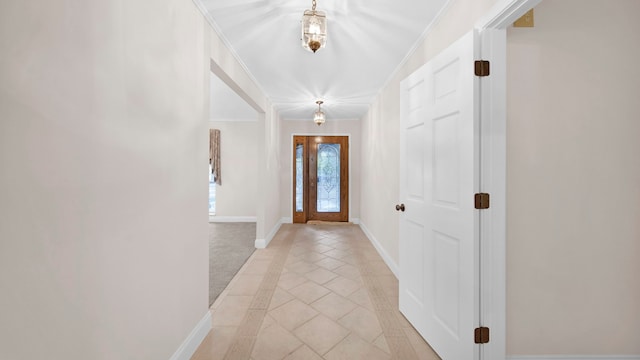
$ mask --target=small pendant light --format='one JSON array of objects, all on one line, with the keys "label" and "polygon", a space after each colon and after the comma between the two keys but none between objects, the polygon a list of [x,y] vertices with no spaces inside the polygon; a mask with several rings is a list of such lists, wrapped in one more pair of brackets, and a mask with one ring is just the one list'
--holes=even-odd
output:
[{"label": "small pendant light", "polygon": [[318,104],[318,109],[315,113],[314,111],[314,116],[313,120],[318,126],[322,125],[325,121],[325,115],[323,111],[321,110],[321,106],[323,103],[324,102],[319,100],[315,103]]}]

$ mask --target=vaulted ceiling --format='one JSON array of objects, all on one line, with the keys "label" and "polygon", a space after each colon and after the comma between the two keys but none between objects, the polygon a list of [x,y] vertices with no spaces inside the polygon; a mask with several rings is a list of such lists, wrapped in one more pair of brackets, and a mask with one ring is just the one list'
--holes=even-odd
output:
[{"label": "vaulted ceiling", "polygon": [[448,0],[317,0],[317,9],[327,13],[327,46],[314,54],[303,49],[301,45],[300,21],[304,10],[311,8],[311,0],[198,0],[208,12],[208,16],[216,29],[275,106],[282,119],[310,119],[316,108],[315,100],[325,100],[323,107],[328,119],[358,119],[363,116],[379,91],[421,38]]}]

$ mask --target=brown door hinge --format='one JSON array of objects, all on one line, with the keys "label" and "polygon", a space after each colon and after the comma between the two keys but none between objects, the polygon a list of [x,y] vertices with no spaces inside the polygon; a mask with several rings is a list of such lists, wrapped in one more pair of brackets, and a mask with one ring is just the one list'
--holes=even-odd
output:
[{"label": "brown door hinge", "polygon": [[490,206],[490,195],[487,193],[476,193],[474,199],[475,205],[475,209],[488,209]]},{"label": "brown door hinge", "polygon": [[475,75],[480,77],[489,76],[490,74],[490,62],[486,60],[476,60],[475,63]]},{"label": "brown door hinge", "polygon": [[474,342],[477,344],[485,344],[489,342],[489,335],[490,331],[488,327],[479,327],[475,329],[474,334]]}]

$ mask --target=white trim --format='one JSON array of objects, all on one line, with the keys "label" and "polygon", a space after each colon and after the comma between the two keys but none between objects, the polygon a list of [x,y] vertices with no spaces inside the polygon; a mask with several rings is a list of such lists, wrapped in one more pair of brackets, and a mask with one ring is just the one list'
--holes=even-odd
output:
[{"label": "white trim", "polygon": [[286,218],[281,218],[276,224],[268,235],[263,239],[256,239],[255,242],[255,247],[259,249],[263,249],[267,247],[278,231],[283,223],[286,223]]},{"label": "white trim", "polygon": [[543,0],[503,0],[493,6],[491,10],[477,22],[475,28],[481,31],[487,29],[505,29],[531,9],[541,2]]},{"label": "white trim", "polygon": [[396,68],[392,71],[390,75],[375,95],[372,100],[369,104],[370,107],[380,95],[387,87],[394,78],[399,74],[401,69],[405,66],[408,61],[414,54],[420,46],[424,43],[426,38],[433,28],[444,16],[448,11],[451,5],[455,1],[449,0],[441,7],[438,13],[428,25],[401,61]]},{"label": "white trim", "polygon": [[360,227],[369,240],[373,245],[376,249],[379,254],[390,269],[396,278],[399,279],[399,269],[398,264],[393,261],[391,257],[388,253],[375,237],[369,230],[364,223],[359,222]]},{"label": "white trim", "polygon": [[210,216],[209,218],[209,222],[214,223],[220,223],[241,222],[257,222],[257,217],[255,216]]},{"label": "white trim", "polygon": [[349,221],[354,224],[357,225],[361,224],[360,223],[360,219],[358,218],[351,218]]},{"label": "white trim", "polygon": [[195,352],[209,332],[212,326],[211,317],[211,313],[208,309],[205,315],[198,323],[176,351],[171,357],[170,360],[189,360]]},{"label": "white trim", "polygon": [[480,259],[480,280],[481,284],[480,303],[480,325],[492,328],[491,342],[480,347],[480,360],[502,360],[506,358],[506,28],[542,0],[502,0],[491,9],[475,26],[480,36],[480,57],[491,62],[491,75],[480,80],[480,135],[481,142],[480,155],[480,191],[491,193],[491,208],[480,212],[480,234],[481,238]]},{"label": "white trim", "polygon": [[[210,26],[213,31],[218,35],[222,42],[249,78],[268,101],[271,103],[271,100],[260,84],[249,70],[245,63],[241,59],[235,50],[231,45],[230,41],[226,38],[221,30],[209,13],[206,7],[201,0],[192,0],[196,7]],[[250,105],[255,108],[256,104],[250,101]],[[256,108],[260,112],[265,112],[265,110]],[[224,81],[225,79],[220,78]],[[211,60],[212,64],[213,60]]]},{"label": "white trim", "polygon": [[479,191],[491,194],[491,208],[479,212],[480,236],[481,241],[480,254],[480,316],[478,325],[491,328],[491,342],[481,347],[482,359],[490,360],[497,359],[504,359],[506,355],[506,205],[505,197],[506,181],[506,106],[498,106],[499,100],[505,101],[506,68],[504,64],[506,57],[506,30],[485,29],[480,35],[480,57],[491,61],[491,76],[480,79],[480,176]]},{"label": "white trim", "polygon": [[290,217],[283,217],[281,220],[282,223],[285,224],[289,224],[293,223],[292,218]]},{"label": "white trim", "polygon": [[506,360],[640,360],[640,355],[517,355],[515,356],[508,356]]}]

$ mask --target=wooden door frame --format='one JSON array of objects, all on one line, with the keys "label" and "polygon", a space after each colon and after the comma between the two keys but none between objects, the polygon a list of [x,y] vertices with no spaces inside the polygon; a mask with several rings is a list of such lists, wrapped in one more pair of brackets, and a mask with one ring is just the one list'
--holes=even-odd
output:
[{"label": "wooden door frame", "polygon": [[490,342],[480,346],[480,360],[504,360],[506,356],[506,180],[506,79],[506,29],[529,10],[543,0],[501,0],[477,22],[475,27],[480,37],[480,55],[483,60],[489,60],[491,74],[480,81],[480,130],[478,135],[480,139],[480,178],[479,191],[491,194],[491,208],[481,211],[479,219],[480,227],[480,325],[490,327]]},{"label": "wooden door frame", "polygon": [[282,222],[292,223],[296,214],[294,209],[295,205],[295,173],[294,162],[295,158],[294,145],[294,140],[296,136],[339,136],[347,138],[348,150],[348,173],[349,173],[347,205],[348,217],[348,221],[354,221],[352,217],[352,193],[353,187],[351,179],[352,169],[352,137],[351,133],[291,133],[290,138],[289,150],[290,152],[290,174],[289,193],[291,197],[289,198],[290,217]]}]

